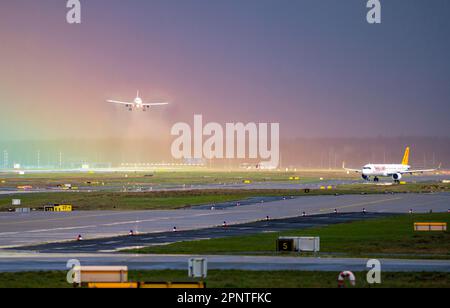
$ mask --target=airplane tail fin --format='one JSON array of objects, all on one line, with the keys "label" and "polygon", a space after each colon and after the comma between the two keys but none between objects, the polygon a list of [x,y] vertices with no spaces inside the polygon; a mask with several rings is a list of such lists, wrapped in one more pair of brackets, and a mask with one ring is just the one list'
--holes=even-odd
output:
[{"label": "airplane tail fin", "polygon": [[410,147],[407,147],[405,151],[405,153],[402,161],[402,165],[408,165],[409,163]]}]

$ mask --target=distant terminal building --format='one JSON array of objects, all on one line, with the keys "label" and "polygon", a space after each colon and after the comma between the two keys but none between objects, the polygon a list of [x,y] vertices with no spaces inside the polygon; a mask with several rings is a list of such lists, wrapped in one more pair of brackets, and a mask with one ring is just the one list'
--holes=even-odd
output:
[{"label": "distant terminal building", "polygon": [[137,163],[122,163],[120,164],[120,168],[127,169],[141,169],[164,168],[172,168],[195,167],[205,167],[206,163],[202,160],[192,159],[188,160],[186,160],[182,162],[171,162],[173,163],[159,162]]},{"label": "distant terminal building", "polygon": [[260,162],[258,165],[258,169],[263,170],[275,170],[279,167],[278,166],[270,162]]}]

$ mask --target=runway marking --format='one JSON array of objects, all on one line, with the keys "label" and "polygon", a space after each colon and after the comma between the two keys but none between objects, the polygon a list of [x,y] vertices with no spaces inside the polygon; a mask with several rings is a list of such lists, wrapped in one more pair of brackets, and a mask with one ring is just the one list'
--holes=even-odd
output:
[{"label": "runway marking", "polygon": [[[142,223],[155,222],[167,220],[176,220],[180,219],[193,218],[206,216],[221,215],[229,214],[229,212],[216,212],[208,214],[188,215],[183,216],[167,217],[154,218],[145,220],[131,221],[118,222],[105,224],[101,224],[100,226],[114,226],[130,224],[137,224]],[[254,211],[241,211],[238,213],[249,213]]]},{"label": "runway marking", "polygon": [[121,241],[111,241],[103,243],[106,245],[117,244],[117,243],[121,243]]},{"label": "runway marking", "polygon": [[138,212],[134,213],[130,212],[118,212],[116,213],[103,214],[89,215],[76,215],[63,217],[48,219],[40,219],[30,220],[18,221],[12,222],[0,223],[0,225],[7,225],[22,224],[40,222],[48,222],[57,221],[70,220],[88,218],[92,218],[110,216],[115,216],[127,214],[134,214],[145,213],[143,212]]},{"label": "runway marking", "polygon": [[353,207],[368,206],[383,203],[390,201],[392,201],[401,200],[405,198],[399,197],[395,198],[392,198],[388,199],[378,200],[367,202],[359,203],[346,206],[336,207],[330,208],[320,209],[320,212],[323,212],[336,209],[353,208]]},{"label": "runway marking", "polygon": [[[48,222],[61,221],[89,218],[103,217],[110,216],[127,215],[131,215],[148,214],[151,210],[148,211],[128,212],[121,212],[105,214],[85,215],[81,215],[77,216],[77,215],[61,217],[57,218],[45,219],[36,219],[19,221],[11,222],[0,222],[0,226],[5,225],[27,224],[28,223]],[[167,217],[166,219],[172,219],[194,217],[198,217],[216,215],[224,215],[230,213],[225,211],[216,211],[218,212],[195,215]],[[173,209],[173,213],[179,213],[179,212]],[[241,213],[245,213],[250,211],[242,211]],[[194,210],[197,212],[200,210]],[[166,210],[169,211],[171,210]]]},{"label": "runway marking", "polygon": [[47,232],[60,231],[73,230],[80,229],[95,228],[98,226],[96,225],[91,225],[89,226],[68,227],[62,227],[60,228],[46,229],[30,230],[18,232],[12,232],[0,233],[0,236],[5,236],[21,234],[26,233],[42,233]]},{"label": "runway marking", "polygon": [[[229,214],[226,212],[215,212],[213,213],[202,214],[192,215],[187,215],[175,217],[165,217],[149,219],[148,220],[132,221],[119,222],[107,224],[103,224],[82,226],[67,227],[63,227],[48,229],[43,229],[31,230],[16,232],[12,232],[0,233],[0,237],[22,234],[27,233],[42,233],[60,231],[65,231],[81,229],[90,229],[94,228],[114,226],[121,225],[130,225],[140,223],[154,222],[173,219],[175,220],[182,219],[199,217],[215,215],[220,215]],[[241,211],[238,213],[246,213],[252,211]]]},{"label": "runway marking", "polygon": [[[19,223],[32,223],[40,221],[48,222],[55,221],[65,221],[70,220],[75,224],[73,220],[91,217],[99,217],[125,215],[123,218],[127,219],[146,214],[147,220],[139,220],[113,221],[121,217],[108,219],[111,223],[100,224],[80,226],[53,228],[55,229],[39,229],[24,231],[0,233],[0,238],[4,241],[8,235],[16,242],[20,240],[20,236],[26,234],[27,241],[31,242],[42,237],[55,237],[59,240],[71,238],[69,230],[86,229],[86,233],[94,233],[98,230],[88,230],[95,228],[105,228],[99,231],[93,238],[114,237],[121,234],[122,227],[107,229],[112,226],[141,223],[148,223],[138,229],[143,229],[143,233],[147,233],[146,227],[152,229],[148,233],[155,233],[168,232],[167,228],[160,230],[153,230],[154,227],[160,227],[168,224],[167,220],[174,220],[174,225],[181,224],[177,227],[183,227],[184,223],[187,222],[192,225],[194,222],[194,227],[190,226],[187,230],[209,227],[212,224],[195,224],[199,217],[212,216],[211,221],[214,221],[224,215],[231,215],[229,222],[233,220],[240,224],[246,222],[245,219],[253,213],[261,213],[262,209],[270,209],[272,202],[268,202],[263,205],[259,204],[255,204],[249,207],[233,208],[223,211],[219,210],[215,211],[206,210],[152,211],[121,212],[97,213],[79,213],[79,216],[61,216],[51,219],[40,219],[46,216],[37,216],[35,221],[28,219]],[[423,204],[428,205],[441,202],[447,202],[449,195],[434,195],[434,198],[429,199],[427,194],[420,198],[414,199],[409,195],[403,195],[396,197],[392,197],[381,195],[370,195],[361,197],[354,196],[358,199],[352,201],[357,203],[351,204],[352,199],[335,199],[335,197],[329,197],[318,202],[313,202],[309,199],[302,199],[306,206],[313,206],[317,210],[313,213],[307,215],[320,214],[328,210],[349,208],[361,206],[367,206],[391,202],[397,200],[406,200],[403,202],[411,202],[413,207],[418,207]],[[287,209],[297,208],[293,202],[290,198],[289,200],[275,202],[284,205],[275,216],[279,216]],[[2,215],[0,218],[9,219],[19,217],[15,216]],[[163,217],[158,218],[150,218],[154,213]],[[108,232],[108,237],[101,231],[109,231],[107,230],[119,232]],[[333,204],[342,206],[326,208]],[[16,222],[7,222],[2,225],[18,223]],[[52,227],[52,223],[43,226]],[[151,224],[151,222],[156,222],[156,226]],[[393,207],[395,210],[395,204],[400,204],[395,202]],[[283,208],[286,204],[289,208]],[[322,207],[319,213],[316,211]],[[254,219],[247,221],[252,223]],[[287,215],[286,218],[294,216]],[[391,207],[386,206],[387,210]],[[433,199],[437,196],[437,200]],[[61,231],[59,235],[57,231]]]},{"label": "runway marking", "polygon": [[24,231],[27,233],[34,233],[47,232],[60,231],[73,230],[80,229],[93,228],[97,228],[97,226],[95,225],[89,225],[91,226],[87,226],[69,227],[64,227],[49,229],[34,230]]}]

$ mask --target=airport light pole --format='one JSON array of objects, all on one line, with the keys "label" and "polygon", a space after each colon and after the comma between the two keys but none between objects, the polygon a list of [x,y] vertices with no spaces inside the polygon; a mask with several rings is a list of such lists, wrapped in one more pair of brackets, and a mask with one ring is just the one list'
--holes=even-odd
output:
[{"label": "airport light pole", "polygon": [[8,169],[9,159],[8,155],[8,151],[6,150],[4,150],[3,153],[3,167],[4,169]]}]

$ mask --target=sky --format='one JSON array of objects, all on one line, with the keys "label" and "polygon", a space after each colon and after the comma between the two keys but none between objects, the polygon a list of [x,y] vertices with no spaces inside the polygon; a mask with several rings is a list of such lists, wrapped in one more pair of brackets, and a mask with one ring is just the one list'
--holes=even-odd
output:
[{"label": "sky", "polygon": [[[0,5],[0,140],[80,139],[148,137],[170,139],[170,129],[177,121],[192,122],[194,114],[202,114],[206,122],[280,122],[282,138],[314,137],[427,136],[450,136],[450,17],[450,2],[446,0],[396,0],[382,1],[382,25],[369,25],[366,20],[366,0],[141,0],[82,0],[82,25],[68,25],[65,20],[67,10],[65,0],[3,0]],[[144,100],[170,100],[171,106],[147,112],[128,112],[121,107],[105,104],[106,99],[133,100],[138,89]]]}]

